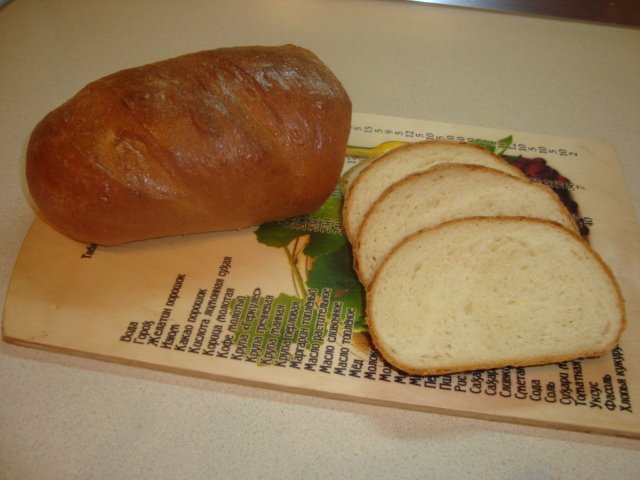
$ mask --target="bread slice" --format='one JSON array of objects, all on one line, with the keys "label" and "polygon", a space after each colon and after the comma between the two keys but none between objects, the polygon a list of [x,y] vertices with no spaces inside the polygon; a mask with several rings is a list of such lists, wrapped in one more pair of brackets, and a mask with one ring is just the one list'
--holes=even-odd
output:
[{"label": "bread slice", "polygon": [[510,217],[485,217],[456,220],[423,230],[404,240],[387,256],[367,288],[367,321],[374,344],[386,360],[400,370],[417,375],[441,374],[483,369],[544,364],[602,355],[614,347],[625,324],[624,304],[620,290],[610,270],[585,241],[571,231],[545,220]]},{"label": "bread slice", "polygon": [[476,216],[517,216],[541,218],[554,221],[579,234],[577,225],[564,205],[550,188],[494,169],[478,165],[460,164],[441,164],[422,172],[408,176],[388,188],[376,201],[365,216],[354,246],[355,267],[361,282],[366,285],[385,255],[403,238],[424,228],[453,219]]},{"label": "bread slice", "polygon": [[386,141],[384,142],[372,147],[359,147],[347,146],[347,156],[360,157],[360,161],[352,167],[343,173],[340,184],[343,192],[346,193],[353,181],[360,172],[363,169],[375,158],[391,150],[407,144],[405,141]]},{"label": "bread slice", "polygon": [[526,178],[522,172],[497,156],[480,146],[458,142],[433,140],[413,143],[393,149],[374,159],[357,175],[346,192],[343,210],[343,225],[348,238],[353,244],[366,213],[377,198],[384,190],[397,181],[410,174],[420,172],[440,163],[455,163],[478,164],[501,170],[514,176]]},{"label": "bread slice", "polygon": [[363,169],[367,167],[372,160],[373,159],[364,159],[350,168],[342,174],[340,182],[340,186],[344,194],[346,194],[355,180],[355,179]]}]

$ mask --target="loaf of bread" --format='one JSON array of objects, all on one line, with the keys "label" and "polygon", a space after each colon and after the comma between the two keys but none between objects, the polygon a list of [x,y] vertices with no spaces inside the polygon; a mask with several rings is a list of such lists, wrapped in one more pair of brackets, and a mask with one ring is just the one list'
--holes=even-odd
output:
[{"label": "loaf of bread", "polygon": [[115,73],[91,83],[41,121],[32,133],[27,152],[26,174],[30,193],[43,218],[59,231],[79,241],[110,245],[158,237],[234,229],[307,213],[319,207],[335,187],[341,174],[351,119],[351,102],[341,83],[313,53],[294,45],[275,47],[238,47],[199,52]]},{"label": "loaf of bread", "polygon": [[385,259],[367,288],[367,320],[373,341],[386,360],[400,370],[417,375],[431,375],[510,366],[528,366],[603,355],[614,347],[625,324],[625,310],[620,290],[610,270],[582,238],[557,224],[545,220],[510,217],[485,217],[456,220],[425,229],[404,240]]},{"label": "loaf of bread", "polygon": [[354,246],[354,258],[357,272],[361,282],[366,285],[370,280],[379,264],[392,248],[404,238],[424,228],[458,218],[481,216],[518,216],[540,218],[553,221],[579,234],[577,225],[564,205],[549,187],[487,167],[467,164],[441,164],[419,173],[410,175],[392,185],[379,197],[368,211],[362,224]]},{"label": "loaf of bread", "polygon": [[460,142],[433,140],[411,143],[391,150],[374,159],[361,170],[354,179],[350,179],[348,188],[346,192],[343,210],[343,221],[345,233],[353,245],[354,244],[364,217],[377,198],[390,186],[405,176],[425,170],[435,165],[446,163],[454,163],[477,164],[500,170],[511,175],[526,178],[521,171],[504,160],[480,146]]}]

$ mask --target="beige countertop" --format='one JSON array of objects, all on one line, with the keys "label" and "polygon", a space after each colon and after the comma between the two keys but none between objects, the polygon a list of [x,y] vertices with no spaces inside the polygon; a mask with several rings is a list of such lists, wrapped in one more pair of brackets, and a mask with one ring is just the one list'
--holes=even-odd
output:
[{"label": "beige countertop", "polygon": [[[90,81],[117,70],[197,50],[237,45],[294,43],[311,49],[333,69],[351,95],[354,111],[604,141],[615,146],[637,214],[640,210],[640,29],[386,0],[211,1],[57,1],[15,0],[0,10],[0,160],[4,172],[0,179],[0,293],[3,306],[10,275],[22,241],[34,217],[23,178],[24,153],[31,130],[40,119]],[[640,469],[640,441],[492,422],[313,397],[177,375],[14,346],[0,342],[0,479],[140,478],[634,478]]]}]

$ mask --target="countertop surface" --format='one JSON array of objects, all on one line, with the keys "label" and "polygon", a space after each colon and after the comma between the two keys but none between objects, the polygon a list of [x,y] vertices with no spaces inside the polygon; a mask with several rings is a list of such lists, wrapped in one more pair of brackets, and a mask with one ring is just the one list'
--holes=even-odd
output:
[{"label": "countertop surface", "polygon": [[[341,80],[352,98],[354,111],[611,142],[617,152],[637,216],[640,208],[640,30],[634,28],[415,3],[377,0],[215,1],[57,1],[15,0],[0,9],[0,162],[4,173],[0,177],[0,291],[2,306],[18,251],[34,216],[24,179],[24,155],[31,130],[42,117],[89,82],[114,71],[194,51],[236,45],[296,43],[315,52]],[[177,478],[635,478],[640,470],[640,441],[479,420],[327,399],[189,377],[0,343],[0,479]]]}]

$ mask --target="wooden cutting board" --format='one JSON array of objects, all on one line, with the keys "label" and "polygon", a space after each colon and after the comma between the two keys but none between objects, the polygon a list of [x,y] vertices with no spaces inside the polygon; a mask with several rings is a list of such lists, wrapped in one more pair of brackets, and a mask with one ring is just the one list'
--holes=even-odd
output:
[{"label": "wooden cutting board", "polygon": [[640,344],[639,321],[640,232],[613,147],[603,143],[389,117],[354,114],[347,168],[381,151],[381,143],[441,138],[467,141],[488,140],[487,146],[512,156],[541,157],[573,183],[564,186],[579,205],[581,215],[589,229],[589,241],[611,267],[620,282],[627,304],[628,326],[614,352],[601,358],[530,368],[510,368],[453,375],[418,377],[403,375],[384,362],[372,348],[364,325],[362,290],[350,267],[349,247],[343,235],[339,217],[341,194],[338,188],[322,209],[310,215],[246,230],[153,240],[105,249],[67,239],[36,218],[27,235],[17,261],[8,292],[3,321],[3,336],[8,342],[164,370],[336,398],[512,422],[640,438]]}]

